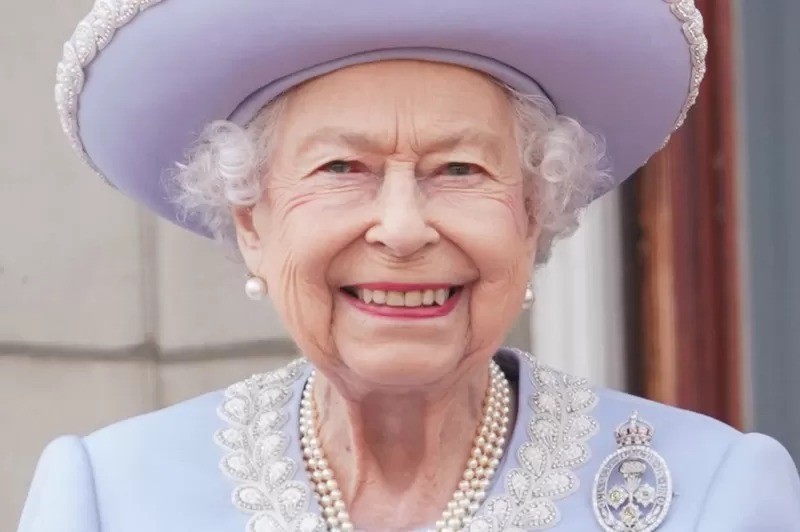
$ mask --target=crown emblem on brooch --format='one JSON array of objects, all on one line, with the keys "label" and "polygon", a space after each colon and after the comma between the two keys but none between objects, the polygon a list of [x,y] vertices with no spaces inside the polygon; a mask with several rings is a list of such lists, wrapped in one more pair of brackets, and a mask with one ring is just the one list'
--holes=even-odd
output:
[{"label": "crown emblem on brooch", "polygon": [[637,412],[633,412],[627,420],[618,426],[613,434],[618,448],[605,459],[595,478],[592,494],[592,502],[597,522],[605,532],[653,532],[663,523],[667,516],[673,496],[671,475],[664,459],[651,446],[655,432],[653,426],[640,418]]},{"label": "crown emblem on brooch", "polygon": [[649,446],[652,441],[654,433],[654,429],[652,425],[640,419],[638,413],[634,411],[630,416],[628,420],[618,426],[615,432],[615,437],[618,447],[634,445],[642,445]]}]

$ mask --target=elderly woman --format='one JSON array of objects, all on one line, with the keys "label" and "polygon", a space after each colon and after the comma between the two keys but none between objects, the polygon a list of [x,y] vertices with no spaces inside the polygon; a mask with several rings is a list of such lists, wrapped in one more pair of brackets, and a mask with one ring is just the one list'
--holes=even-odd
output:
[{"label": "elderly woman", "polygon": [[66,46],[55,89],[64,129],[85,160],[118,189],[186,228],[236,245],[249,272],[245,292],[255,300],[268,294],[305,358],[196,399],[80,437],[62,437],[51,444],[41,458],[21,523],[21,532],[452,531],[783,531],[800,530],[800,483],[793,463],[781,445],[762,435],[745,435],[709,418],[606,390],[543,366],[532,355],[500,346],[521,307],[532,298],[530,279],[534,266],[546,261],[554,240],[575,230],[580,209],[627,177],[663,144],[694,101],[704,69],[705,42],[700,15],[689,0],[525,0],[469,0],[325,3],[320,0],[214,2],[210,0],[100,0]]}]

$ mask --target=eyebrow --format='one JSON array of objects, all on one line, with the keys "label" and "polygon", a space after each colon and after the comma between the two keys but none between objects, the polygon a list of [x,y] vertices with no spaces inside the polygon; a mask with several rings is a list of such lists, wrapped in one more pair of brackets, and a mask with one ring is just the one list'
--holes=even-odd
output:
[{"label": "eyebrow", "polygon": [[[378,135],[359,132],[333,126],[318,129],[300,141],[298,145],[298,152],[303,153],[320,143],[331,143],[349,146],[364,151],[375,153],[386,153],[389,149],[388,144],[390,139]],[[461,146],[474,146],[479,148],[486,154],[498,160],[502,151],[503,143],[497,135],[486,130],[472,127],[473,128],[465,128],[440,136],[425,140],[424,152],[440,152],[454,149]]]}]

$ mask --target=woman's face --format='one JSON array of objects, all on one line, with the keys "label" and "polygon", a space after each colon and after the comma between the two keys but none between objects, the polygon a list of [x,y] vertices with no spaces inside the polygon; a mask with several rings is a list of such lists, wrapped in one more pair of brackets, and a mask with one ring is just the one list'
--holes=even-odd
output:
[{"label": "woman's face", "polygon": [[240,248],[251,271],[267,281],[272,299],[301,350],[327,375],[356,389],[373,386],[413,387],[440,382],[488,359],[499,347],[518,313],[533,262],[537,231],[527,210],[510,104],[501,88],[481,74],[459,67],[416,61],[390,61],[349,67],[310,81],[289,94],[278,129],[263,197],[252,209],[236,209]]}]

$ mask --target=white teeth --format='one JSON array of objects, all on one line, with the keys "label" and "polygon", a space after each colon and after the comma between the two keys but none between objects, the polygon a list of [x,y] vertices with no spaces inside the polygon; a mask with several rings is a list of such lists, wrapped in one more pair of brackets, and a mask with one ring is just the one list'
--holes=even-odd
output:
[{"label": "white teeth", "polygon": [[369,289],[359,289],[359,298],[366,303],[371,303],[373,300],[373,291]]},{"label": "white teeth", "polygon": [[434,290],[428,289],[423,292],[422,297],[422,304],[425,305],[431,305],[434,303],[435,297]]},{"label": "white teeth", "polygon": [[437,289],[434,296],[435,302],[440,305],[443,305],[448,298],[449,290],[445,289]]},{"label": "white teeth", "polygon": [[356,292],[360,300],[368,304],[384,305],[396,307],[415,307],[437,305],[443,305],[449,297],[450,293],[450,289],[436,289],[418,290],[403,292],[397,291],[372,290],[364,288],[358,288]]},{"label": "white teeth", "polygon": [[417,307],[421,306],[422,302],[422,293],[419,291],[410,291],[405,293],[405,307]]},{"label": "white teeth", "polygon": [[381,305],[386,303],[387,294],[386,291],[380,290],[372,290],[372,302],[376,303]]},{"label": "white teeth", "polygon": [[396,291],[389,291],[387,294],[386,305],[391,306],[404,306],[405,302],[404,293]]}]

